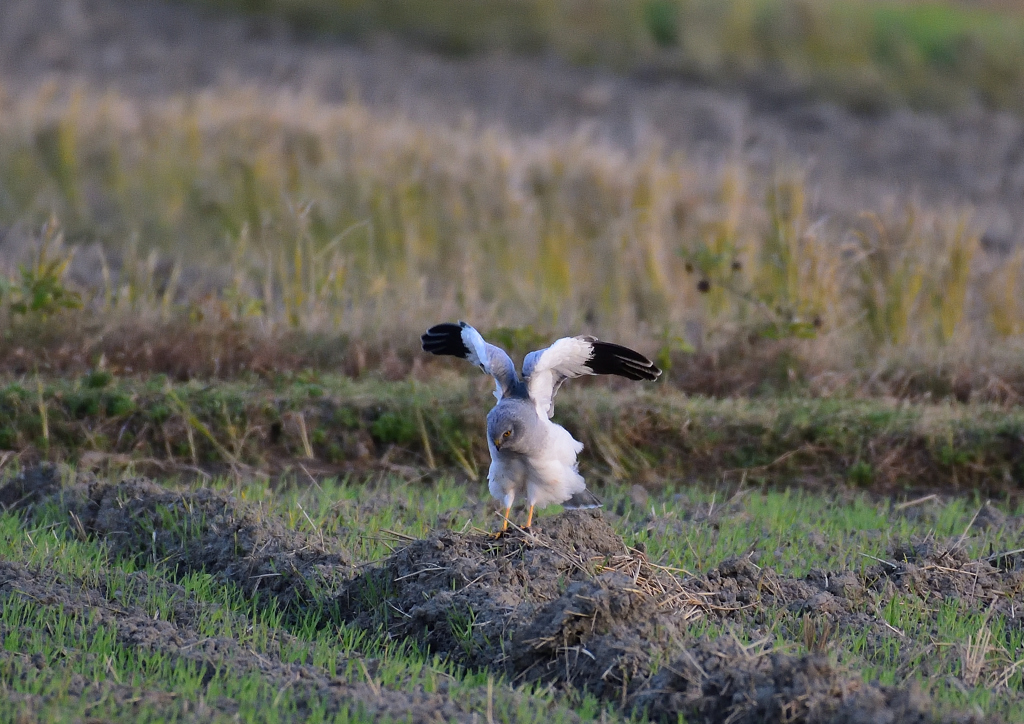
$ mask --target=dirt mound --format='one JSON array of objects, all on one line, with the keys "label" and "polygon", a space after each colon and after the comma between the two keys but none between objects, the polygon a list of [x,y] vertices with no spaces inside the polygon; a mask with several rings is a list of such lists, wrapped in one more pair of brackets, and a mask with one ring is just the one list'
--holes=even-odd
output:
[{"label": "dirt mound", "polygon": [[500,646],[510,632],[531,619],[542,604],[557,599],[570,583],[592,580],[597,572],[632,559],[622,539],[597,515],[588,511],[572,511],[538,523],[530,534],[513,533],[498,540],[486,535],[465,535],[443,529],[398,551],[381,566],[351,580],[340,597],[342,616],[368,629],[384,623],[394,635],[410,636],[470,666],[486,666],[508,661]]},{"label": "dirt mound", "polygon": [[23,471],[12,480],[0,488],[0,510],[18,510],[30,508],[58,492],[62,485],[62,469],[56,465],[49,463],[45,463],[29,468]]},{"label": "dirt mound", "polygon": [[954,598],[972,609],[987,609],[992,605],[994,612],[1012,615],[1011,606],[1018,607],[1024,591],[1024,573],[1013,556],[976,560],[972,560],[958,543],[963,541],[940,542],[923,540],[893,546],[889,552],[889,559],[872,567],[865,578],[866,582],[873,590],[881,592],[892,589],[904,594],[913,594],[927,601],[938,603]]},{"label": "dirt mound", "polygon": [[624,686],[627,694],[650,676],[652,660],[679,644],[685,623],[698,614],[699,600],[673,579],[656,575],[639,551],[631,551],[596,511],[571,511],[538,522],[529,533],[514,532],[497,540],[489,536],[440,531],[397,552],[383,566],[353,579],[341,595],[343,617],[366,628],[384,624],[393,636],[412,637],[467,666],[496,669],[518,681],[536,681],[571,685],[617,701]]},{"label": "dirt mound", "polygon": [[207,571],[237,584],[248,595],[258,593],[274,597],[284,607],[311,601],[310,580],[335,589],[351,570],[349,559],[332,538],[306,535],[285,527],[279,519],[256,508],[239,504],[232,496],[214,490],[174,491],[141,477],[113,483],[101,481],[90,475],[80,477],[79,481],[62,487],[60,467],[45,464],[25,470],[0,490],[0,500],[11,509],[23,509],[30,515],[51,515],[54,507],[80,536],[101,538],[115,557],[148,558],[184,572]]},{"label": "dirt mound", "polygon": [[704,722],[912,722],[957,721],[933,718],[929,697],[915,689],[887,688],[867,683],[817,654],[797,657],[770,651],[772,638],[745,646],[728,633],[713,641],[688,636],[688,624],[703,616],[749,616],[754,603],[767,612],[780,605],[795,611],[843,614],[848,606],[844,594],[859,595],[864,585],[852,574],[829,576],[817,571],[803,580],[782,577],[744,557],[726,560],[705,577],[679,579],[651,566],[642,552],[628,548],[596,511],[571,511],[540,521],[530,533],[514,532],[502,538],[442,531],[408,545],[379,566],[350,580],[339,599],[344,619],[367,628],[383,625],[393,637],[410,637],[467,666],[497,670],[517,682],[535,682],[583,690],[653,719]]},{"label": "dirt mound", "polygon": [[725,636],[711,642],[705,641],[685,650],[683,655],[652,678],[648,689],[638,697],[638,702],[653,718],[675,720],[681,716],[691,722],[729,722],[733,724],[761,724],[767,722],[849,723],[858,722],[878,724],[932,722],[930,700],[916,688],[902,689],[869,685],[836,668],[822,655],[795,657],[764,651],[762,641],[745,646],[732,636]]}]

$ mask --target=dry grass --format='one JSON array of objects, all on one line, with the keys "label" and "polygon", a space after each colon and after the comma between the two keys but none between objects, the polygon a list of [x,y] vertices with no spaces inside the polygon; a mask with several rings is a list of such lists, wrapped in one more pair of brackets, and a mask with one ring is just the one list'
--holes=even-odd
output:
[{"label": "dry grass", "polygon": [[[118,348],[153,359],[182,339],[166,337],[169,328],[197,338],[233,337],[271,368],[293,334],[359,339],[386,360],[390,349],[409,350],[421,328],[442,318],[465,318],[496,334],[496,341],[521,350],[559,333],[587,330],[634,344],[698,377],[725,358],[742,372],[735,382],[705,384],[705,391],[748,392],[797,378],[825,395],[908,374],[945,380],[922,388],[951,391],[963,370],[972,376],[968,392],[986,386],[1007,389],[986,398],[1013,399],[1024,319],[1021,254],[1006,258],[980,251],[966,211],[909,209],[887,214],[869,209],[853,226],[809,216],[800,178],[778,175],[762,197],[749,169],[733,164],[711,174],[661,150],[654,137],[631,153],[582,133],[536,138],[468,125],[453,128],[376,115],[356,101],[333,105],[306,96],[245,89],[147,101],[53,85],[32,94],[10,94],[0,107],[0,222],[8,225],[0,313],[7,321],[6,357],[23,355],[23,368],[71,356],[87,367]],[[179,374],[224,374],[243,367],[215,350],[192,357],[191,370],[137,360],[136,366]],[[365,349],[351,364],[365,367]],[[84,311],[66,316],[81,301]]]}]

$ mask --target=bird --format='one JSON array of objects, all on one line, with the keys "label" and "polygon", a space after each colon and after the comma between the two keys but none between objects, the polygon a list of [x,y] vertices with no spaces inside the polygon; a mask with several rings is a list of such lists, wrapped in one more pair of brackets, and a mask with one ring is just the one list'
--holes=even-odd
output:
[{"label": "bird", "polygon": [[577,456],[584,447],[564,427],[552,421],[555,394],[565,380],[586,375],[617,375],[633,380],[654,381],[662,372],[649,358],[631,349],[586,335],[559,338],[548,347],[531,352],[524,358],[521,378],[509,356],[502,348],[486,342],[479,332],[466,322],[434,324],[421,337],[422,349],[431,354],[453,356],[467,360],[495,379],[497,404],[487,414],[487,440],[491,461],[488,473],[489,492],[505,508],[500,536],[508,530],[513,502],[524,497],[529,509],[525,528],[531,528],[535,508],[560,503],[567,508],[600,508],[600,501],[589,491],[578,469]]}]

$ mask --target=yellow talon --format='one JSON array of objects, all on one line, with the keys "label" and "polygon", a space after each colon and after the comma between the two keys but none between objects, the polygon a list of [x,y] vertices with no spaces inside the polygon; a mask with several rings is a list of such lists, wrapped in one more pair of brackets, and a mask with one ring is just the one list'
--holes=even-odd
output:
[{"label": "yellow talon", "polygon": [[503,524],[501,530],[495,533],[494,536],[495,539],[499,538],[507,531],[509,523],[509,518],[512,505],[509,505],[505,510]]}]

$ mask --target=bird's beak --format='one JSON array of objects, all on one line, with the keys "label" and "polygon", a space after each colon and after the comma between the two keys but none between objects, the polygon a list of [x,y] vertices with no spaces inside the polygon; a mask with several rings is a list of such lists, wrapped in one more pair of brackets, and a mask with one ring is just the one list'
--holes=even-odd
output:
[{"label": "bird's beak", "polygon": [[500,450],[502,445],[502,440],[500,437],[496,439],[495,438],[494,443],[496,449]]}]

